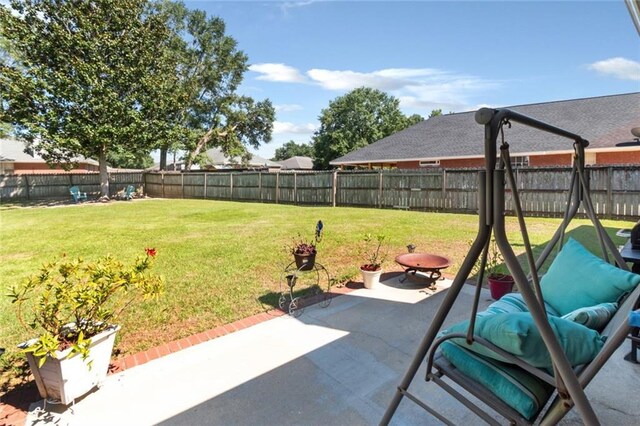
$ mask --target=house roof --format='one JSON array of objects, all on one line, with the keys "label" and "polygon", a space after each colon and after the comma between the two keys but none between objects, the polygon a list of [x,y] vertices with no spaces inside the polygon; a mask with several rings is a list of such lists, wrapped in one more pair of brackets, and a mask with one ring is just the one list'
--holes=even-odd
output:
[{"label": "house roof", "polygon": [[[208,163],[214,166],[220,166],[241,165],[243,164],[243,160],[239,155],[231,158],[226,156],[219,148],[213,148],[206,151],[206,154],[208,158]],[[266,159],[255,154],[250,154],[251,157],[248,163],[248,167],[259,167],[280,168],[281,166],[279,163]]]},{"label": "house roof", "polygon": [[313,159],[309,157],[303,156],[294,156],[279,162],[283,169],[310,170],[313,169]]},{"label": "house roof", "polygon": [[[334,165],[424,160],[436,160],[450,158],[468,158],[484,156],[483,138],[484,134],[483,126],[476,124],[473,111],[432,117],[362,148],[329,162]],[[634,93],[533,104],[506,107],[512,110],[577,134],[590,141],[589,150],[604,149],[634,145],[635,139],[630,132],[631,128],[640,126],[640,92]],[[519,124],[514,122],[511,129],[505,128],[505,138],[510,144],[510,152],[515,155],[529,155],[533,153],[564,152],[572,152],[572,141]]]},{"label": "house roof", "polygon": [[[36,153],[32,155],[25,153],[26,146],[22,141],[14,139],[0,139],[0,161],[4,162],[25,163],[45,163],[45,160]],[[72,160],[74,161],[92,165],[100,165],[97,161],[80,156]]]}]

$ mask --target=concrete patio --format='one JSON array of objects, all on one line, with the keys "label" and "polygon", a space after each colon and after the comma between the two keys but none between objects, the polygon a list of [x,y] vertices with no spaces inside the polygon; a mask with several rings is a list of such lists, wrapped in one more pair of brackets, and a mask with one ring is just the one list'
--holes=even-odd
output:
[{"label": "concrete patio", "polygon": [[[375,290],[360,289],[334,299],[328,308],[309,306],[299,318],[283,316],[160,358],[145,364],[108,377],[100,389],[88,395],[69,408],[50,405],[43,411],[41,402],[32,405],[25,424],[92,425],[137,424],[197,425],[204,424],[239,425],[300,424],[309,425],[371,425],[378,424],[412,358],[418,344],[442,300],[450,281],[439,281],[437,291],[424,290],[407,282],[399,283],[399,275],[388,278]],[[640,415],[637,392],[640,381],[640,366],[622,360],[630,345],[624,344],[586,390],[602,425],[635,425]],[[423,367],[410,387],[412,392],[431,404],[455,424],[481,424],[481,420],[434,384],[425,382]],[[440,424],[437,420],[405,398],[392,421],[397,425]],[[450,325],[465,318],[471,306],[473,286],[466,286],[447,321]],[[579,415],[573,409],[561,424],[581,424]],[[488,293],[482,293],[481,308],[490,303]]]}]

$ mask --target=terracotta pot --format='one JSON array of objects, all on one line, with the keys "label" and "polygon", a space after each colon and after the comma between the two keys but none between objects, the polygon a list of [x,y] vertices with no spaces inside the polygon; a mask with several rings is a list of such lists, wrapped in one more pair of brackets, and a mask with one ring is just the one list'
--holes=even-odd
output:
[{"label": "terracotta pot", "polygon": [[379,283],[382,272],[381,268],[375,271],[371,271],[365,270],[361,268],[361,272],[363,277],[364,287],[368,289],[375,288]]},{"label": "terracotta pot", "polygon": [[315,264],[315,258],[317,253],[307,254],[294,254],[296,266],[300,271],[309,271],[313,269]]},{"label": "terracotta pot", "polygon": [[491,296],[493,300],[498,300],[506,294],[511,292],[514,284],[514,280],[512,276],[508,275],[497,275],[487,277],[488,284]]}]

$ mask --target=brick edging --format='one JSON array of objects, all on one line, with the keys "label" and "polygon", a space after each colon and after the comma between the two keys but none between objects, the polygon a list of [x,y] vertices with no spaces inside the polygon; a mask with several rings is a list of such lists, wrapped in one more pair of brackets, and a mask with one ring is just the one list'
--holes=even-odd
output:
[{"label": "brick edging", "polygon": [[[187,348],[256,325],[287,314],[279,309],[271,309],[230,323],[221,325],[211,329],[184,338],[160,345],[138,353],[126,356],[110,363],[108,373],[110,375],[144,364],[156,359]],[[22,397],[30,400],[28,401],[21,400],[13,406],[0,401],[0,426],[24,425],[30,404],[39,400],[40,397],[36,389],[35,393],[27,392]],[[333,287],[328,294],[331,299],[363,287],[351,281],[343,285]],[[316,296],[306,300],[305,308],[321,302],[320,298]]]}]

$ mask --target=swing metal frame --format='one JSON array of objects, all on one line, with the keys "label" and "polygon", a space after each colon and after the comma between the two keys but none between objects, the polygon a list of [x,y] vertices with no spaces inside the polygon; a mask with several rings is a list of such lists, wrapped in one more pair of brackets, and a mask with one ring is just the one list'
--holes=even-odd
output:
[{"label": "swing metal frame", "polygon": [[[446,418],[410,392],[409,387],[423,362],[428,359],[426,380],[433,381],[489,424],[499,424],[494,417],[472,402],[442,379],[444,375],[514,424],[529,424],[540,416],[541,412],[528,421],[476,382],[468,378],[451,366],[436,350],[443,341],[456,337],[466,338],[467,342],[486,346],[542,380],[553,385],[558,392],[541,420],[541,424],[557,424],[574,405],[584,425],[598,425],[599,421],[585,394],[584,389],[623,341],[630,330],[625,316],[616,314],[601,334],[608,336],[605,345],[593,361],[579,370],[573,369],[548,323],[539,282],[538,271],[556,246],[560,251],[567,227],[581,208],[593,224],[601,247],[603,257],[608,263],[610,254],[619,268],[630,270],[596,215],[590,196],[588,173],[585,169],[585,149],[589,142],[578,135],[507,109],[482,108],[475,113],[476,122],[484,126],[485,169],[479,172],[478,188],[479,226],[477,235],[453,282],[419,346],[415,356],[397,389],[381,421],[381,425],[388,424],[405,396],[444,423],[451,424]],[[509,157],[509,145],[504,142],[504,126],[511,127],[512,121],[517,123],[572,140],[574,149],[574,157],[567,205],[561,224],[537,260],[534,259],[515,180]],[[484,339],[473,335],[474,324],[479,302],[483,271],[492,234],[551,356],[554,372],[552,376],[503,351]],[[449,335],[436,341],[437,335],[478,259],[482,262],[474,298],[468,334]],[[530,275],[525,273],[510,244],[505,229],[506,182],[510,184],[513,205],[523,238]],[[640,285],[620,307],[618,313],[630,311],[640,294]],[[497,143],[501,135],[502,142],[498,161]]]}]

